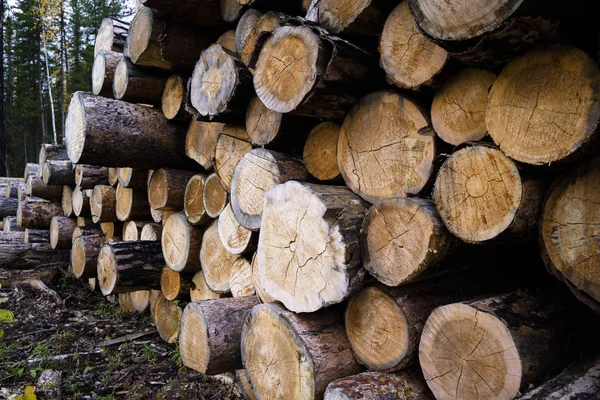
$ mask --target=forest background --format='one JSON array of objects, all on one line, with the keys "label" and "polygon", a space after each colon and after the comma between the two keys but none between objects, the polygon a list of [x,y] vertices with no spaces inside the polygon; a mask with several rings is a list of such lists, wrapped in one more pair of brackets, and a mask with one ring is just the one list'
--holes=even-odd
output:
[{"label": "forest background", "polygon": [[135,0],[2,0],[2,27],[1,31],[2,69],[0,74],[2,93],[0,144],[0,176],[21,176],[26,162],[37,162],[40,145],[44,143],[62,142],[67,108],[70,100],[69,94],[79,90],[90,91],[94,41],[97,30],[103,18],[109,16],[123,20],[130,20],[135,10]]}]

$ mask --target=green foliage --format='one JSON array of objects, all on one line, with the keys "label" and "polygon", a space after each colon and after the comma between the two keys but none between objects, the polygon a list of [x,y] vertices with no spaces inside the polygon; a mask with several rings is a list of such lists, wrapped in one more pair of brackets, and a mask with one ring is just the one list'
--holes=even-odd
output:
[{"label": "green foliage", "polygon": [[11,323],[15,322],[14,315],[10,310],[2,309],[0,309],[0,323]]},{"label": "green foliage", "polygon": [[183,363],[181,359],[180,348],[179,350],[179,345],[177,342],[175,347],[169,354],[170,359],[171,359],[179,369],[183,368]]},{"label": "green foliage", "polygon": [[147,344],[145,344],[142,348],[141,350],[142,354],[150,364],[152,364],[156,363],[157,359],[157,355],[155,349],[151,346]]}]

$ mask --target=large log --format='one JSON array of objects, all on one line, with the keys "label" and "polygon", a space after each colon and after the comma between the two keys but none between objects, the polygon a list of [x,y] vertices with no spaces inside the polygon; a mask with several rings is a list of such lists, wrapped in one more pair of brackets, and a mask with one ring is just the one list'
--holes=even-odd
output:
[{"label": "large log", "polygon": [[92,189],[97,185],[110,185],[108,177],[108,168],[81,164],[77,164],[75,171],[75,184],[83,190]]},{"label": "large log", "polygon": [[159,241],[138,241],[134,242],[117,242],[104,244],[98,257],[98,281],[101,291],[105,295],[160,288],[160,277],[164,262],[161,245]]},{"label": "large log", "polygon": [[301,160],[291,156],[262,148],[257,148],[244,155],[237,165],[233,177],[231,185],[231,207],[236,218],[245,228],[256,231],[260,229],[263,212],[264,197],[266,192],[277,185],[290,181],[304,181],[310,178]]},{"label": "large log", "polygon": [[208,225],[212,219],[207,214],[204,206],[204,202],[203,198],[206,179],[205,175],[194,175],[189,180],[185,189],[184,202],[184,212],[189,222],[194,225],[199,225],[201,226]]},{"label": "large log", "polygon": [[[435,138],[427,117],[411,99],[392,91],[379,91],[366,96],[355,106],[345,119],[340,133],[337,152],[339,168],[348,187],[364,199],[372,203],[386,198],[403,197],[409,194],[417,194],[424,188],[432,173],[435,154]],[[389,168],[390,164],[396,167]]]},{"label": "large log", "polygon": [[43,181],[41,177],[34,176],[30,176],[26,182],[25,193],[29,196],[40,198],[50,201],[62,201],[63,185],[46,185]]},{"label": "large log", "polygon": [[73,270],[75,277],[84,279],[95,278],[98,272],[97,265],[98,256],[102,247],[106,243],[107,239],[105,235],[99,234],[87,235],[76,238],[73,242],[71,252],[71,259]]},{"label": "large log", "polygon": [[523,179],[515,163],[498,150],[484,146],[473,146],[455,152],[443,164],[436,179],[432,197],[442,220],[450,232],[466,242],[481,242],[497,238],[504,233],[514,238],[525,238],[534,233],[544,192],[543,181]]},{"label": "large log", "polygon": [[124,52],[125,43],[127,38],[130,24],[116,19],[108,18],[104,18],[97,33],[95,41],[94,56],[97,56],[102,50],[120,53]]},{"label": "large log", "polygon": [[174,119],[183,120],[190,120],[191,116],[185,109],[186,92],[187,82],[190,77],[183,76],[179,74],[175,74],[170,76],[167,80],[161,97],[161,109],[165,117],[170,120]]},{"label": "large log", "polygon": [[[0,240],[0,269],[17,269],[21,270],[28,269],[33,269],[40,265],[55,263],[68,263],[70,254],[52,249],[49,243],[32,243],[4,242]],[[16,234],[22,234],[20,232]]]},{"label": "large log", "polygon": [[50,232],[50,244],[53,249],[71,249],[72,245],[72,238],[73,232],[76,227],[76,221],[70,218],[62,216],[56,216],[52,218],[49,230]]},{"label": "large log", "polygon": [[197,271],[192,280],[190,291],[190,298],[192,302],[200,302],[198,301],[217,299],[221,297],[222,295],[211,290],[206,283],[203,271]]},{"label": "large log", "polygon": [[416,400],[434,400],[433,396],[425,383],[421,373],[416,371],[405,371],[395,374],[390,374],[369,371],[360,374],[347,377],[333,381],[328,385],[323,400],[389,399]]},{"label": "large log", "polygon": [[241,298],[231,298],[211,300],[188,304],[185,309],[181,318],[179,341],[179,347],[182,361],[185,366],[203,374],[214,375],[242,368],[242,362],[240,348],[240,342],[243,323],[252,308],[260,303],[256,296]]},{"label": "large log", "polygon": [[361,267],[359,237],[360,225],[366,213],[366,205],[360,198],[345,187],[339,187],[309,184],[290,181],[268,191],[265,197],[265,204],[257,253],[258,271],[261,284],[270,296],[281,302],[290,310],[296,312],[311,312],[342,301],[360,287],[365,273]]},{"label": "large log", "polygon": [[[333,380],[361,372],[361,368],[354,359],[341,322],[335,310],[322,310],[318,313],[306,314],[294,314],[276,303],[256,305],[249,313],[242,328],[241,347],[242,360],[248,377],[257,398],[314,399],[322,398],[327,385]],[[264,339],[267,334],[270,340]]]},{"label": "large log", "polygon": [[117,63],[115,70],[112,88],[115,99],[133,103],[153,104],[155,105],[160,104],[162,98],[162,94],[168,77],[163,72],[137,66],[127,57],[121,56]]},{"label": "large log", "polygon": [[530,164],[541,165],[560,161],[567,162],[578,157],[585,151],[588,143],[592,142],[600,119],[600,71],[595,60],[581,50],[565,45],[541,46],[510,62],[501,72],[490,91],[487,108],[486,123],[490,136],[505,154],[518,161]]},{"label": "large log", "polygon": [[0,218],[11,216],[16,216],[18,211],[19,201],[17,198],[0,198]]},{"label": "large log", "polygon": [[225,124],[217,122],[207,122],[194,119],[190,122],[186,137],[186,155],[195,161],[208,171],[213,167],[215,159],[218,135],[223,131]]},{"label": "large log", "polygon": [[518,292],[464,304],[458,303],[441,306],[433,311],[425,324],[419,346],[419,360],[427,383],[437,399],[476,399],[484,397],[499,399],[514,399],[519,391],[536,384],[559,367],[563,353],[561,346],[567,324],[565,320],[566,309],[556,301],[532,292]]},{"label": "large log", "polygon": [[187,185],[189,181],[195,174],[191,171],[163,168],[154,171],[148,185],[148,198],[150,206],[155,210],[168,211],[173,211],[182,210],[185,204],[184,200]]},{"label": "large log", "polygon": [[230,291],[230,278],[235,261],[241,256],[229,253],[223,245],[219,236],[218,227],[218,221],[216,221],[205,230],[203,237],[199,257],[201,265],[207,285],[214,291],[220,293],[225,293]]},{"label": "large log", "polygon": [[342,176],[338,165],[337,150],[339,135],[341,127],[335,123],[329,122],[323,122],[312,129],[306,141],[303,151],[303,160],[306,168],[309,173],[318,180],[327,181],[338,180]]},{"label": "large log", "polygon": [[200,260],[199,256],[204,230],[190,224],[184,214],[180,212],[174,214],[169,217],[163,227],[161,239],[162,247],[165,261],[168,266],[175,271],[180,272],[197,272],[200,268]]},{"label": "large log", "polygon": [[223,245],[228,252],[232,254],[244,254],[253,253],[256,248],[256,237],[253,237],[253,232],[241,225],[235,216],[230,203],[228,204],[218,218],[218,226],[219,236]]},{"label": "large log", "polygon": [[122,55],[121,53],[106,50],[102,50],[95,56],[92,68],[92,91],[94,95],[97,95],[112,98],[113,96],[113,85],[116,67]]},{"label": "large log", "polygon": [[228,193],[217,174],[213,173],[206,178],[203,194],[204,209],[209,217],[217,219],[228,203]]},{"label": "large log", "polygon": [[42,180],[47,185],[57,185],[61,186],[68,185],[73,185],[75,177],[74,169],[71,162],[67,160],[49,160],[43,165],[42,174]]},{"label": "large log", "polygon": [[141,219],[143,220],[150,219],[151,215],[150,211],[150,207],[148,203],[148,194],[146,190],[138,190],[129,188],[125,188],[119,185],[118,184],[116,191],[116,216],[119,221],[128,221],[134,219]]},{"label": "large log", "polygon": [[32,199],[19,202],[17,213],[17,223],[24,228],[37,229],[49,229],[53,217],[58,216],[63,216],[63,211],[61,205],[57,203],[48,202],[40,199]]},{"label": "large log", "polygon": [[159,110],[101,97],[95,97],[83,92],[76,92],[72,97],[66,121],[66,135],[71,162],[114,167],[127,167],[146,169],[153,169],[165,166],[180,168],[194,168],[194,162],[185,156],[185,127],[167,121]]},{"label": "large log", "polygon": [[232,179],[237,165],[245,154],[249,153],[252,149],[252,145],[245,129],[232,125],[226,125],[218,136],[215,157],[215,163],[214,168],[216,173],[227,191],[231,190]]},{"label": "large log", "polygon": [[582,166],[559,177],[552,186],[541,215],[539,239],[543,258],[547,268],[555,277],[565,284],[578,299],[600,314],[600,271],[598,267],[599,254],[598,249],[599,240],[598,233],[598,225],[600,221],[600,194],[597,188],[600,181],[600,158],[596,158]]},{"label": "large log", "polygon": [[[94,190],[82,190],[80,186],[78,186],[73,190],[72,199],[72,207],[74,215],[78,217],[81,216],[86,217],[91,216],[91,197]],[[65,208],[63,204],[63,209]]]},{"label": "large log", "polygon": [[93,223],[104,222],[117,222],[118,220],[116,213],[116,189],[111,186],[99,185],[93,189],[90,205]]}]

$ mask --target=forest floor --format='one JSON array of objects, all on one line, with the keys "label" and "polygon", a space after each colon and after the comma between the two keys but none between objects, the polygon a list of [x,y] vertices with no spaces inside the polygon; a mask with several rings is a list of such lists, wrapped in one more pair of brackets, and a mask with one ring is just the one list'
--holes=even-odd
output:
[{"label": "forest floor", "polygon": [[[44,394],[38,380],[44,370],[59,371],[61,376],[60,387],[63,399],[198,399],[202,400],[231,399],[241,399],[236,386],[229,377],[210,378],[182,366],[176,344],[168,344],[161,340],[152,324],[149,314],[133,314],[127,312],[117,304],[111,304],[98,293],[93,293],[86,289],[83,283],[59,273],[51,282],[46,282],[49,288],[57,293],[60,299],[48,292],[26,285],[0,287],[0,399],[35,399],[23,395],[24,390],[34,391],[38,399],[53,398],[49,393]],[[1,310],[9,310],[14,316],[14,321],[9,323],[5,321],[11,314]],[[119,338],[115,344],[106,342]]]}]

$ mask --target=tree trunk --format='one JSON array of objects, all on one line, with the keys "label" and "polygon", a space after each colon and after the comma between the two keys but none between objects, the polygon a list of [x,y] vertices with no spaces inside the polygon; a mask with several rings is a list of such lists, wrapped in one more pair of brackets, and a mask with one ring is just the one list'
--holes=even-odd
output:
[{"label": "tree trunk", "polygon": [[50,201],[62,201],[63,185],[46,185],[43,181],[41,177],[31,176],[27,179],[25,192],[27,196],[30,196],[44,199]]},{"label": "tree trunk", "polygon": [[216,173],[213,173],[206,178],[203,194],[204,209],[205,209],[207,215],[212,218],[218,218],[228,203],[228,194],[220,179]]},{"label": "tree trunk", "polygon": [[425,324],[419,346],[419,359],[427,383],[437,399],[458,398],[467,400],[490,396],[499,399],[511,399],[531,384],[536,384],[549,373],[556,370],[562,356],[561,345],[566,327],[564,308],[553,300],[534,293],[518,292],[464,304],[459,303],[442,306],[433,311]]},{"label": "tree trunk", "polygon": [[61,205],[63,209],[63,215],[66,217],[74,217],[73,202],[73,197],[74,189],[69,185],[64,185],[63,188],[61,201]]},{"label": "tree trunk", "polygon": [[306,169],[312,176],[321,181],[330,181],[341,180],[341,173],[338,165],[337,154],[338,140],[341,127],[335,123],[329,122],[323,122],[312,129],[306,141],[303,151],[303,159]]},{"label": "tree trunk", "polygon": [[207,285],[214,291],[220,293],[225,293],[230,291],[230,279],[235,262],[240,256],[229,253],[223,245],[219,236],[218,227],[218,221],[215,221],[204,233],[202,240],[202,244],[199,255],[202,268]]},{"label": "tree trunk", "polygon": [[45,163],[43,167],[42,178],[43,182],[47,185],[56,185],[60,186],[69,185],[73,185],[75,176],[73,167],[71,162],[64,160],[56,161],[50,160]]},{"label": "tree trunk", "polygon": [[119,53],[123,53],[129,30],[129,23],[110,18],[103,19],[96,36],[94,52],[94,56],[97,56],[102,50],[115,52]]},{"label": "tree trunk", "polygon": [[212,375],[220,374],[242,368],[242,362],[240,350],[240,342],[243,323],[252,308],[259,303],[258,298],[254,296],[242,298],[231,298],[211,300],[188,304],[183,313],[181,320],[179,344],[181,358],[184,365],[203,374]]},{"label": "tree trunk", "polygon": [[291,181],[271,189],[265,196],[265,205],[257,253],[260,282],[270,296],[281,302],[290,310],[296,312],[312,312],[329,305],[341,302],[355,291],[359,289],[364,279],[365,272],[361,267],[359,239],[359,230],[366,211],[366,204],[357,196],[345,187],[315,185]]},{"label": "tree trunk", "polygon": [[111,51],[101,50],[95,57],[92,68],[92,90],[93,94],[105,97],[112,98],[113,96],[113,84],[115,75],[115,71],[120,58],[123,57],[121,53]]},{"label": "tree trunk", "polygon": [[43,166],[48,160],[54,161],[67,160],[69,159],[66,146],[63,144],[42,144],[39,155],[38,161],[38,165]]},{"label": "tree trunk", "polygon": [[38,243],[49,243],[49,231],[44,229],[40,230],[36,229],[25,229],[24,237],[22,242],[31,244]]},{"label": "tree trunk", "polygon": [[92,189],[97,185],[110,185],[108,177],[108,168],[88,165],[78,164],[75,170],[75,184],[83,190]]},{"label": "tree trunk", "polygon": [[176,75],[172,75],[167,79],[164,90],[162,93],[161,104],[161,108],[164,115],[167,119],[172,120],[172,119],[189,121],[191,118],[191,114],[187,113],[185,109],[185,103],[187,83],[189,79],[189,76],[184,76],[177,74]]},{"label": "tree trunk", "polygon": [[204,206],[203,196],[206,179],[205,175],[193,175],[188,182],[185,190],[184,201],[184,212],[189,222],[194,225],[205,226],[209,224],[212,220],[206,213]]},{"label": "tree trunk", "polygon": [[27,163],[24,170],[24,180],[26,180],[30,175],[33,176],[38,176],[40,166],[38,165],[40,164],[31,163]]},{"label": "tree trunk", "polygon": [[184,274],[174,271],[168,267],[164,267],[160,279],[161,290],[164,297],[168,300],[174,300],[189,299],[190,295],[191,282],[194,274]]},{"label": "tree trunk", "polygon": [[180,212],[172,215],[168,218],[163,228],[161,239],[164,257],[167,265],[176,272],[197,272],[200,268],[200,261],[199,256],[204,230],[196,227],[190,224],[184,214]]},{"label": "tree trunk", "polygon": [[71,249],[72,245],[72,238],[73,232],[76,227],[76,221],[70,218],[62,216],[56,216],[52,218],[49,231],[50,231],[50,244],[53,249]]},{"label": "tree trunk", "polygon": [[142,0],[142,4],[147,7],[151,8],[162,14],[170,18],[194,25],[200,26],[208,30],[217,31],[223,30],[227,25],[221,15],[220,0]]},{"label": "tree trunk", "polygon": [[304,181],[310,178],[301,160],[295,158],[291,156],[262,148],[257,148],[244,155],[237,165],[231,184],[231,207],[236,218],[245,228],[255,231],[260,229],[263,211],[264,196],[267,191],[275,186],[292,180],[297,181]]},{"label": "tree trunk", "polygon": [[186,155],[201,165],[204,169],[208,170],[212,168],[214,164],[216,153],[217,142],[219,134],[223,131],[225,124],[216,122],[207,122],[194,119],[190,123],[186,137]]},{"label": "tree trunk", "polygon": [[253,296],[255,295],[255,291],[252,280],[252,266],[250,262],[244,258],[240,257],[234,262],[229,280],[230,282],[230,289],[233,297],[242,297]]},{"label": "tree trunk", "polygon": [[121,221],[138,220],[147,220],[151,218],[150,207],[148,203],[148,194],[146,190],[137,190],[123,187],[118,184],[116,191],[116,213],[117,219]]},{"label": "tree trunk", "polygon": [[116,189],[111,186],[98,185],[94,189],[92,194],[90,206],[92,215],[92,219],[94,223],[103,222],[117,222],[118,220],[116,213]]},{"label": "tree trunk", "polygon": [[[242,329],[241,342],[241,351],[243,364],[257,398],[316,399],[321,399],[330,381],[361,372],[360,366],[354,359],[341,322],[335,310],[323,310],[317,313],[307,314],[294,314],[276,303],[256,305],[246,318]],[[266,333],[271,340],[265,340]]]},{"label": "tree trunk", "polygon": [[199,302],[205,300],[217,299],[221,297],[221,294],[215,292],[210,289],[206,283],[203,271],[197,271],[192,280],[190,291],[190,297],[192,302]]},{"label": "tree trunk", "polygon": [[146,241],[147,240],[153,241],[157,240],[161,240],[161,237],[163,228],[161,224],[157,223],[145,223],[142,229],[140,236],[140,240]]},{"label": "tree trunk", "polygon": [[80,216],[86,217],[91,216],[91,197],[94,190],[82,190],[80,186],[78,186],[73,190],[72,199],[72,206],[74,215],[79,217]]},{"label": "tree trunk", "polygon": [[160,337],[168,343],[173,343],[177,342],[179,333],[180,323],[182,312],[181,306],[177,303],[167,300],[161,293],[156,301],[154,308],[154,321]]},{"label": "tree trunk", "polygon": [[160,104],[165,85],[168,78],[163,72],[137,66],[127,57],[121,56],[115,68],[113,84],[113,93],[115,99],[133,103],[153,104],[155,105]]},{"label": "tree trunk", "polygon": [[61,205],[56,203],[53,203],[41,200],[26,200],[19,203],[17,214],[17,221],[19,225],[25,228],[36,229],[49,229],[50,227],[52,218],[56,216],[63,216],[63,211]]},{"label": "tree trunk", "polygon": [[160,277],[164,262],[160,241],[137,241],[135,242],[124,242],[106,243],[102,248],[98,257],[98,279],[102,293],[105,295],[160,288]]},{"label": "tree trunk", "polygon": [[416,371],[405,371],[395,374],[390,374],[369,371],[360,374],[347,377],[333,381],[328,385],[324,396],[324,400],[340,400],[367,399],[392,399],[415,400],[434,400],[434,399],[423,378],[421,373]]},{"label": "tree trunk", "polygon": [[102,247],[106,242],[106,236],[99,234],[91,234],[78,237],[73,241],[71,253],[71,260],[74,274],[76,278],[85,279],[97,277],[98,271],[97,266],[98,256]]},{"label": "tree trunk", "polygon": [[[343,177],[349,188],[366,200],[373,203],[383,199],[398,197],[404,197],[408,194],[418,194],[428,182],[433,171],[433,161],[435,157],[435,136],[429,124],[428,116],[410,99],[399,93],[385,90],[373,93],[362,99],[352,110],[345,119],[340,133],[338,145],[338,163]],[[381,134],[381,124],[385,124],[386,135]],[[390,169],[391,164],[396,168]]]},{"label": "tree trunk", "polygon": [[33,269],[40,265],[55,263],[69,263],[69,254],[64,252],[53,250],[49,243],[29,243],[7,242],[0,241],[0,269],[12,269],[17,270]]},{"label": "tree trunk", "polygon": [[123,241],[136,241],[140,240],[141,232],[145,223],[141,221],[128,221],[123,224]]},{"label": "tree trunk", "polygon": [[256,240],[258,235],[253,235],[252,231],[249,230],[242,226],[236,218],[232,209],[231,204],[228,204],[219,217],[218,222],[218,226],[219,236],[223,245],[228,252],[232,254],[253,254],[256,249]]},{"label": "tree trunk", "polygon": [[236,167],[245,154],[249,153],[253,149],[249,138],[244,128],[231,125],[226,125],[221,133],[218,137],[215,155],[215,171],[226,190],[230,192],[233,177]]},{"label": "tree trunk", "polygon": [[16,216],[17,214],[19,204],[19,200],[15,198],[0,198],[0,219],[9,216]]},{"label": "tree trunk", "polygon": [[183,210],[186,187],[189,181],[195,174],[193,171],[178,170],[164,168],[155,170],[148,185],[148,197],[150,206],[154,209],[164,211],[172,211]]},{"label": "tree trunk", "polygon": [[77,226],[73,231],[72,237],[73,243],[78,237],[85,236],[104,235],[104,233],[101,228],[97,225],[89,225],[87,226]]},{"label": "tree trunk", "polygon": [[126,167],[117,168],[117,173],[118,181],[119,185],[125,188],[137,189],[142,190],[146,190],[148,186],[149,180],[149,172],[144,169],[137,169]]},{"label": "tree trunk", "polygon": [[2,229],[3,227],[3,232],[7,233],[12,232],[24,232],[25,228],[21,227],[17,224],[17,220],[16,216],[7,216],[3,217],[3,222]]},{"label": "tree trunk", "polygon": [[161,112],[147,107],[90,95],[78,91],[73,95],[69,109],[66,131],[71,161],[77,163],[117,167],[122,166],[144,169],[154,169],[166,166],[177,168],[197,168],[194,162],[185,157],[185,128],[166,120]]}]

